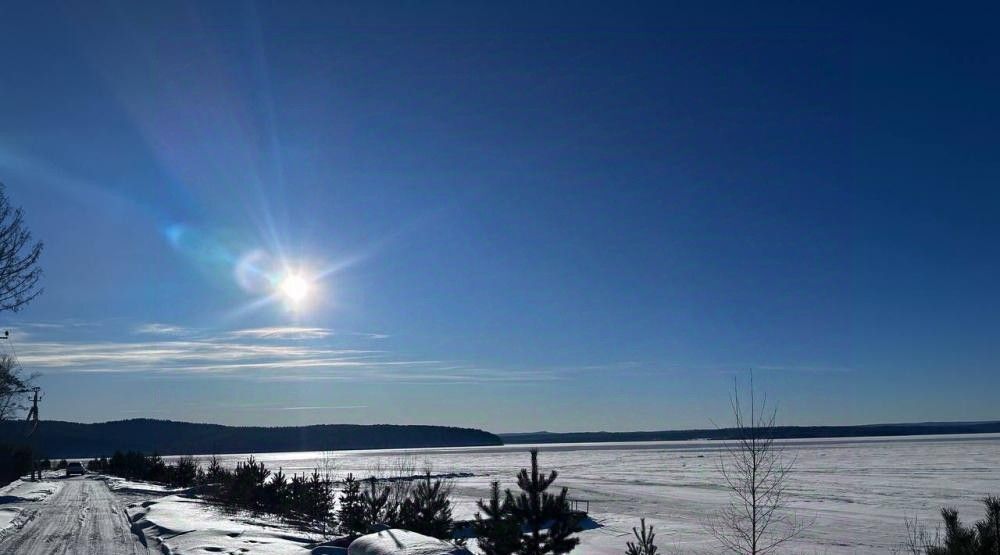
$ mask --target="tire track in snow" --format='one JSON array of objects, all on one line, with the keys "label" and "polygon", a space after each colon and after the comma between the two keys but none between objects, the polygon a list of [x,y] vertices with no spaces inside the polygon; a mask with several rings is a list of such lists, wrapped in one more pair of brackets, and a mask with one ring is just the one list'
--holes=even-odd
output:
[{"label": "tire track in snow", "polygon": [[68,554],[145,555],[151,553],[133,534],[122,507],[103,481],[82,477],[61,480],[62,488],[44,501],[24,510],[33,512],[32,517],[17,531],[0,541],[0,552],[31,555]]}]

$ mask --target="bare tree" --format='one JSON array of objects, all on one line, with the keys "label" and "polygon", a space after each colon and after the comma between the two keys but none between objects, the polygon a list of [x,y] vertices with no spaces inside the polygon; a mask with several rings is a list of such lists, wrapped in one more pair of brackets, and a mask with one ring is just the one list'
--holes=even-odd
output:
[{"label": "bare tree", "polygon": [[734,418],[733,439],[726,441],[719,462],[719,469],[731,498],[730,503],[718,512],[708,524],[709,531],[729,552],[747,555],[760,555],[775,552],[784,544],[798,535],[812,523],[801,520],[787,507],[787,480],[794,466],[795,459],[786,457],[782,445],[775,443],[774,435],[776,410],[768,407],[766,397],[758,404],[754,391],[752,373],[749,388],[749,415],[740,397],[739,388],[735,382],[731,403]]},{"label": "bare tree", "polygon": [[20,417],[24,411],[29,409],[29,399],[28,394],[31,389],[34,375],[25,375],[15,357],[9,354],[0,354],[0,421],[12,419]]},{"label": "bare tree", "polygon": [[7,311],[16,312],[39,295],[42,291],[38,286],[42,273],[37,263],[43,247],[41,242],[32,242],[31,233],[24,224],[22,210],[11,206],[6,196],[5,186],[0,183],[0,312]]},{"label": "bare tree", "polygon": [[904,519],[905,529],[905,536],[902,542],[890,549],[891,555],[924,555],[942,547],[939,533],[936,531],[933,536],[928,531],[919,521],[915,516],[912,520],[908,518]]}]

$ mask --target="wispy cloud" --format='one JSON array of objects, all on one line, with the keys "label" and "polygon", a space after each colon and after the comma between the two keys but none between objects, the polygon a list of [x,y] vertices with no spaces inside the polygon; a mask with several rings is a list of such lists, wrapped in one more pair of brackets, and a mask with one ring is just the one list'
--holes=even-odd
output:
[{"label": "wispy cloud", "polygon": [[370,339],[385,339],[390,338],[389,334],[365,332],[348,332],[336,331],[331,329],[318,327],[278,326],[274,327],[250,328],[231,331],[226,334],[230,337],[237,338],[272,339],[297,340],[308,340],[321,339],[334,336],[339,336]]},{"label": "wispy cloud", "polygon": [[857,370],[853,367],[818,364],[783,365],[777,364],[761,364],[763,365],[747,366],[748,369],[768,371],[805,373],[838,373],[853,372]]},{"label": "wispy cloud", "polygon": [[193,332],[190,328],[175,325],[159,323],[147,323],[137,326],[134,330],[136,334],[159,335],[183,335]]},{"label": "wispy cloud", "polygon": [[82,328],[95,328],[101,325],[101,322],[93,322],[74,319],[64,319],[55,321],[29,322],[20,322],[14,323],[0,322],[0,334],[5,330],[10,332],[13,336],[19,339],[23,339],[40,334],[63,332],[69,333]]},{"label": "wispy cloud", "polygon": [[391,336],[387,334],[377,333],[355,332],[351,332],[351,335],[364,338],[371,339],[387,339],[391,337]]},{"label": "wispy cloud", "polygon": [[263,381],[323,381],[327,380],[414,383],[440,383],[518,382],[560,379],[555,372],[543,370],[517,370],[485,367],[460,361],[414,358],[383,350],[334,346],[329,341],[333,332],[324,328],[286,327],[248,329],[186,335],[186,327],[147,324],[139,328],[148,330],[149,340],[125,341],[30,340],[21,343],[18,353],[22,366],[45,373],[126,373],[160,377],[183,376],[224,377],[228,376]]},{"label": "wispy cloud", "polygon": [[24,327],[40,329],[61,329],[67,326],[63,323],[43,322],[34,322],[32,323],[28,323],[22,324]]},{"label": "wispy cloud", "polygon": [[270,339],[306,340],[307,339],[322,339],[334,335],[333,331],[325,328],[313,327],[282,326],[280,327],[269,327],[244,329],[232,331],[227,333],[228,337],[239,338]]},{"label": "wispy cloud", "polygon": [[358,410],[368,408],[368,405],[325,405],[303,406],[279,406],[257,405],[242,405],[238,406],[222,406],[222,408],[244,409],[257,411],[260,410],[266,411],[270,410],[277,411],[306,411],[329,410]]}]

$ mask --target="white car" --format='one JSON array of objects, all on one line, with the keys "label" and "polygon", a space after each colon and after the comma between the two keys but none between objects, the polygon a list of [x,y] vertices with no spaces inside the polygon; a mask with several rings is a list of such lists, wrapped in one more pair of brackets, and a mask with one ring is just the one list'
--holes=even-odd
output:
[{"label": "white car", "polygon": [[80,462],[70,462],[67,466],[65,471],[66,473],[66,477],[70,477],[74,474],[85,475],[86,471],[83,466]]}]

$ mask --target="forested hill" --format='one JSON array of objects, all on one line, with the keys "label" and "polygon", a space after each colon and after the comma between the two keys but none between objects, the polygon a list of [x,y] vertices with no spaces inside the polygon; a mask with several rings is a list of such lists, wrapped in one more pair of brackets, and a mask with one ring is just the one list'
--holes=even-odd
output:
[{"label": "forested hill", "polygon": [[[1000,420],[989,422],[937,422],[840,426],[788,426],[776,427],[772,432],[774,437],[783,439],[894,436],[989,433],[1000,433]],[[505,444],[562,443],[611,442],[660,441],[678,441],[704,439],[720,440],[733,438],[735,434],[733,429],[701,429],[699,430],[678,430],[623,432],[576,432],[560,433],[542,432],[499,434]]]},{"label": "forested hill", "polygon": [[42,421],[31,438],[25,441],[23,422],[0,422],[0,443],[30,443],[39,455],[54,458],[92,457],[112,454],[116,450],[135,450],[149,453],[156,451],[163,455],[331,450],[501,445],[502,441],[495,434],[475,429],[437,426],[399,425],[348,425],[344,424],[291,427],[238,427],[147,419],[134,419],[112,422],[89,424],[55,421]]}]

